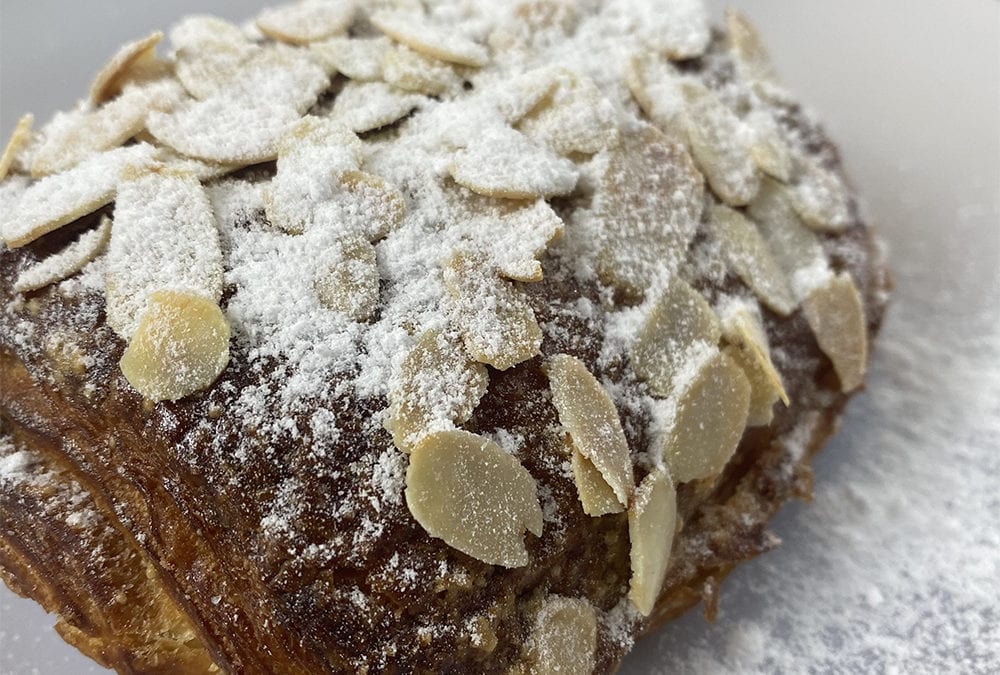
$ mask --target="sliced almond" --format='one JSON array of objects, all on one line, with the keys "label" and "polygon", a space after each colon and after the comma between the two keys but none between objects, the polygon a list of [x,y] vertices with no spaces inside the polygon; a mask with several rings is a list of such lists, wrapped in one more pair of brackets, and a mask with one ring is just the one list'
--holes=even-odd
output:
[{"label": "sliced almond", "polygon": [[349,79],[363,81],[376,81],[382,78],[382,60],[385,53],[390,49],[392,44],[388,38],[382,36],[375,38],[334,37],[320,42],[310,43],[309,49],[325,67],[330,75],[340,73]]},{"label": "sliced almond", "polygon": [[782,182],[787,183],[791,180],[794,167],[791,152],[787,144],[783,139],[774,120],[768,112],[758,111],[747,115],[745,120],[751,131],[753,139],[750,151],[754,161],[761,171]]},{"label": "sliced almond", "polygon": [[44,259],[21,272],[13,286],[15,292],[21,293],[36,290],[70,277],[103,252],[110,238],[111,220],[104,215],[99,226],[82,234],[78,239],[59,252]]},{"label": "sliced almond", "polygon": [[266,9],[259,14],[256,20],[256,26],[264,35],[275,40],[296,44],[306,44],[344,33],[353,20],[357,10],[357,3],[353,0],[300,0],[300,1]]},{"label": "sliced almond", "polygon": [[632,468],[627,441],[614,402],[599,382],[579,359],[565,354],[558,354],[549,359],[546,369],[549,379],[553,401],[561,423],[571,437],[574,450],[590,461],[610,487],[621,505],[627,505],[633,485]]},{"label": "sliced almond", "polygon": [[390,388],[388,417],[385,425],[392,435],[396,447],[406,452],[429,433],[451,429],[469,419],[487,388],[489,379],[486,367],[468,357],[461,343],[441,331],[431,330],[421,335],[402,363],[395,385]]},{"label": "sliced almond", "polygon": [[563,155],[575,153],[592,154],[615,144],[618,132],[614,108],[608,99],[603,96],[595,84],[588,78],[564,71],[557,79],[557,85],[549,94],[548,98],[521,119],[518,125],[520,131],[537,142]]},{"label": "sliced almond", "polygon": [[0,182],[6,178],[15,159],[31,140],[34,117],[30,114],[25,114],[18,121],[9,140],[0,156]]},{"label": "sliced almond", "polygon": [[315,288],[321,304],[325,307],[341,313],[356,322],[367,322],[377,310],[379,297],[379,278],[375,248],[366,238],[357,233],[349,232],[341,236],[326,254],[326,265],[320,272],[315,281]]},{"label": "sliced almond", "polygon": [[612,285],[630,299],[640,300],[655,278],[668,278],[679,266],[696,231],[704,205],[703,179],[683,145],[669,139],[653,127],[645,126],[637,131],[623,134],[621,147],[611,151],[593,206],[594,215],[599,227],[598,240],[597,273],[602,281]]},{"label": "sliced almond", "polygon": [[152,162],[153,148],[145,144],[138,144],[93,155],[68,171],[43,178],[29,186],[20,197],[15,207],[0,214],[0,233],[10,249],[22,246],[81,217],[94,212],[112,201],[123,172],[148,166]]},{"label": "sliced almond", "polygon": [[191,95],[200,100],[208,99],[228,89],[239,86],[240,73],[244,72],[251,61],[263,51],[259,45],[247,42],[240,36],[241,41],[236,43],[210,43],[201,48],[179,49],[176,54],[175,73],[178,80]]},{"label": "sliced almond", "polygon": [[107,324],[126,340],[134,333],[146,306],[149,293],[160,290],[172,290],[204,297],[216,303],[221,299],[223,279],[222,256],[215,217],[204,189],[194,176],[150,172],[135,176],[122,183],[118,191],[105,280]]},{"label": "sliced almond", "polygon": [[339,203],[346,215],[348,221],[354,224],[373,242],[385,237],[402,223],[405,213],[405,200],[400,190],[379,176],[359,170],[347,170],[339,173],[338,180],[340,186]]},{"label": "sliced almond", "polygon": [[695,363],[698,355],[714,348],[721,336],[721,329],[714,312],[702,296],[683,280],[674,277],[659,299],[654,303],[639,332],[632,350],[632,366],[637,375],[647,383],[654,394],[663,397],[671,395],[677,383],[684,379],[680,374]]},{"label": "sliced almond", "polygon": [[496,93],[496,101],[500,114],[510,124],[515,124],[542,102],[553,90],[557,86],[559,72],[556,68],[548,67],[541,67],[522,74],[501,85]]},{"label": "sliced almond", "polygon": [[149,302],[120,362],[121,371],[131,385],[146,398],[153,401],[176,400],[209,387],[225,368],[229,360],[230,328],[220,308],[214,301],[195,294],[171,291],[158,291],[149,295]]},{"label": "sliced almond", "polygon": [[815,288],[826,283],[831,273],[822,247],[816,235],[804,226],[791,204],[788,188],[767,177],[762,182],[761,189],[747,211],[756,223],[772,254],[789,280],[793,297],[800,302]]},{"label": "sliced almond", "polygon": [[262,101],[255,105],[250,106],[226,96],[220,96],[184,105],[171,113],[154,112],[149,116],[147,128],[156,139],[183,154],[210,162],[245,166],[275,159],[278,153],[278,142],[301,115],[293,107]]},{"label": "sliced almond", "polygon": [[751,153],[752,139],[751,132],[736,115],[716,95],[700,84],[685,82],[680,88],[687,102],[685,118],[685,127],[691,152],[713,191],[721,200],[732,206],[741,206],[751,202],[760,187],[759,174]]},{"label": "sliced almond", "polygon": [[[169,148],[160,146],[156,149],[155,156],[156,162],[161,165],[167,173],[192,175],[201,181],[208,181],[239,169],[240,165],[233,165],[204,161],[185,156]],[[155,141],[150,134],[150,140]]]},{"label": "sliced almond", "polygon": [[632,573],[629,595],[631,602],[642,615],[649,616],[653,609],[660,594],[669,564],[673,541],[677,527],[677,502],[674,484],[669,474],[662,466],[647,475],[636,489],[633,502],[628,511],[629,533],[631,546],[630,559]]},{"label": "sliced almond", "polygon": [[597,468],[575,448],[571,448],[570,462],[577,493],[585,513],[593,517],[622,512],[626,509],[620,502],[611,487],[605,480]]},{"label": "sliced almond", "polygon": [[776,82],[778,78],[765,45],[755,26],[740,12],[732,8],[727,8],[725,14],[725,27],[731,50],[742,77],[750,81],[761,81]]},{"label": "sliced almond", "polygon": [[426,437],[413,448],[406,476],[406,501],[412,515],[430,535],[441,539],[450,546],[485,563],[511,568],[526,566],[530,559],[524,543],[524,530],[540,536],[543,525],[542,512],[537,498],[535,481],[530,474],[516,459],[490,440],[465,431],[439,431]]},{"label": "sliced almond", "polygon": [[[330,220],[319,217],[325,205],[338,198],[337,177],[347,172],[358,170],[361,159],[361,145],[354,133],[334,120],[312,116],[308,116],[291,124],[277,145],[277,171],[266,191],[265,210],[271,224],[289,233],[302,233],[316,222]],[[343,219],[339,213],[332,218],[340,225]]]},{"label": "sliced almond", "polygon": [[522,293],[512,284],[498,277],[481,256],[458,252],[452,256],[444,272],[444,280],[452,303],[454,318],[469,354],[478,361],[503,371],[538,354],[542,339],[542,333],[533,311]]},{"label": "sliced almond", "polygon": [[587,600],[549,595],[545,600],[537,616],[531,640],[529,673],[533,675],[548,675],[554,673],[565,675],[591,675],[596,667],[597,643],[597,616],[594,608]]},{"label": "sliced almond", "polygon": [[179,51],[201,52],[215,47],[245,44],[251,43],[239,26],[220,18],[207,15],[192,15],[186,17],[170,30],[169,37],[172,46]]},{"label": "sliced almond", "polygon": [[803,159],[799,161],[797,182],[790,192],[792,206],[808,227],[821,232],[842,232],[852,225],[848,191],[841,178],[835,173],[821,166],[813,160]]},{"label": "sliced almond", "polygon": [[459,33],[453,28],[433,24],[417,13],[385,10],[373,12],[370,18],[371,23],[388,36],[414,50],[435,58],[465,66],[481,67],[487,64],[489,59],[486,48]]},{"label": "sliced almond", "polygon": [[672,476],[677,483],[712,477],[720,473],[733,454],[741,438],[747,423],[751,390],[750,383],[740,366],[724,353],[716,352],[702,366],[696,375],[678,395],[674,419],[664,435],[663,444],[664,458]]},{"label": "sliced almond", "polygon": [[669,4],[654,2],[631,3],[628,8],[638,19],[637,31],[645,43],[656,51],[674,60],[687,60],[703,55],[711,39],[711,31],[705,4],[700,0],[672,0]]},{"label": "sliced almond", "polygon": [[390,125],[405,117],[427,99],[422,96],[394,87],[383,82],[363,82],[351,81],[345,84],[333,103],[332,116],[358,134]]},{"label": "sliced almond", "polygon": [[121,91],[125,83],[132,78],[137,71],[141,71],[144,64],[155,61],[155,49],[163,37],[163,32],[155,31],[145,37],[124,45],[101,70],[95,78],[91,86],[89,97],[92,104],[100,104],[117,96]]},{"label": "sliced almond", "polygon": [[386,83],[402,89],[432,96],[455,92],[461,89],[462,79],[454,65],[422,54],[402,45],[398,45],[383,53],[381,64],[382,75]]},{"label": "sliced almond", "polygon": [[32,175],[38,177],[66,170],[74,166],[90,155],[121,146],[145,127],[148,115],[154,111],[168,111],[179,105],[185,95],[180,85],[171,80],[161,80],[139,86],[130,84],[115,98],[95,110],[81,109],[67,113],[58,113],[41,131],[43,139],[35,152],[31,167]]},{"label": "sliced almond", "polygon": [[772,254],[756,226],[739,212],[723,205],[716,205],[711,208],[708,226],[712,235],[718,242],[728,265],[768,308],[783,316],[790,314],[797,304],[789,286],[788,278]]},{"label": "sliced almond", "polygon": [[481,195],[513,199],[529,199],[569,194],[574,190],[579,176],[576,166],[570,161],[534,143],[522,134],[508,127],[497,126],[490,128],[476,138],[466,147],[456,152],[448,169],[456,182]]},{"label": "sliced almond", "polygon": [[726,340],[736,348],[727,352],[743,369],[751,386],[751,396],[747,426],[759,426],[769,424],[773,417],[773,404],[780,399],[787,407],[790,402],[781,377],[771,359],[767,337],[758,317],[746,307],[737,306],[724,313],[722,324]]},{"label": "sliced almond", "polygon": [[656,54],[647,52],[633,57],[626,72],[626,81],[633,96],[653,124],[661,130],[668,133],[677,127],[683,115],[686,104],[680,88],[680,80],[674,67]]},{"label": "sliced almond", "polygon": [[829,357],[840,380],[842,391],[847,392],[854,390],[862,384],[866,373],[868,352],[866,319],[861,296],[849,273],[843,272],[831,277],[827,283],[813,290],[803,301],[803,312],[813,332],[822,351]]}]

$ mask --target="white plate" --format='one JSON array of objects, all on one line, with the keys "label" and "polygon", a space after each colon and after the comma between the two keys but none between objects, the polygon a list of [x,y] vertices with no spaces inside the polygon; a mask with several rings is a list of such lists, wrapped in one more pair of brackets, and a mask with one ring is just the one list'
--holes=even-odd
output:
[{"label": "white plate", "polygon": [[[773,524],[785,543],[777,550],[739,568],[723,585],[720,618],[711,626],[695,610],[637,646],[622,673],[881,672],[891,673],[998,672],[1000,666],[1000,323],[1000,2],[981,0],[943,3],[900,0],[733,0],[758,23],[790,88],[819,112],[842,149],[852,175],[890,247],[897,289],[875,357],[867,390],[851,405],[842,430],[818,458],[815,502],[788,506]],[[7,134],[20,114],[30,109],[40,120],[83,95],[91,76],[118,45],[194,11],[245,19],[260,3],[235,0],[170,2],[101,0],[78,3],[0,0],[0,132]],[[0,673],[82,673],[99,671],[54,635],[51,618],[3,588],[0,592]],[[717,18],[723,3],[712,2]]]}]

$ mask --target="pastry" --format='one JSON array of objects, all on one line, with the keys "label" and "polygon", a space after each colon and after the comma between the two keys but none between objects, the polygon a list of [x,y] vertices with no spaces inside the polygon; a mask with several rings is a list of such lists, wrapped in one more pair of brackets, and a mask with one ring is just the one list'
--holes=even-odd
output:
[{"label": "pastry", "polygon": [[244,27],[199,15],[125,45],[95,78],[86,101],[36,128],[30,117],[18,125],[0,163],[0,308],[0,573],[11,588],[59,615],[59,634],[94,660],[123,672],[367,672],[582,673],[614,671],[634,640],[701,601],[711,617],[727,572],[777,544],[766,523],[784,501],[810,493],[809,459],[830,434],[863,376],[890,287],[880,247],[861,215],[832,143],[781,84],[752,25],[735,11],[715,30],[698,1],[355,2],[304,0],[264,11]]}]

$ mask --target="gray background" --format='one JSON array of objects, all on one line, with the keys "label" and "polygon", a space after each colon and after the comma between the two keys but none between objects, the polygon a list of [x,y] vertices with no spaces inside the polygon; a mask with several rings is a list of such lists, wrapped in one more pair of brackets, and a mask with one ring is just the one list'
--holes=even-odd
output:
[{"label": "gray background", "polygon": [[[641,643],[622,669],[625,673],[804,672],[997,672],[1000,668],[1000,505],[996,487],[1000,474],[1000,180],[1000,4],[992,0],[732,0],[760,26],[789,87],[820,112],[842,148],[853,177],[889,244],[898,291],[876,354],[867,390],[851,404],[842,431],[818,459],[816,498],[811,505],[791,504],[773,525],[785,542],[781,548],[739,568],[723,586],[721,616],[710,626],[694,611]],[[32,111],[39,123],[84,95],[91,77],[118,45],[197,10],[242,20],[264,3],[215,0],[54,2],[50,0],[0,0],[0,132],[5,138],[22,112]],[[54,635],[51,618],[0,586],[0,673],[81,673],[98,671]],[[723,3],[710,2],[717,18]]]}]

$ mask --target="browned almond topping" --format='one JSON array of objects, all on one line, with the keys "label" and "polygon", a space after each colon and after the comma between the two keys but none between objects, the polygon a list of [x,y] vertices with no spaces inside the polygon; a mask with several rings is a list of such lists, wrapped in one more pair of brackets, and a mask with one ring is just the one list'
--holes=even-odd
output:
[{"label": "browned almond topping", "polygon": [[528,671],[534,675],[557,673],[568,675],[591,675],[596,665],[597,637],[597,619],[595,609],[587,600],[550,595],[546,599],[537,616],[531,639],[530,658],[532,662]]},{"label": "browned almond topping", "polygon": [[219,306],[213,301],[198,295],[171,291],[156,291],[149,296],[147,306],[120,362],[122,373],[131,385],[146,398],[154,401],[177,400],[210,386],[228,364],[230,328]]},{"label": "browned almond topping", "polygon": [[462,35],[458,31],[430,23],[426,18],[415,12],[393,11],[384,10],[373,13],[370,18],[371,23],[388,36],[416,51],[441,60],[466,66],[482,67],[488,63],[488,53],[484,47]]},{"label": "browned almond topping", "polygon": [[90,89],[90,102],[96,105],[112,99],[120,93],[125,83],[137,76],[141,76],[156,60],[155,49],[163,37],[163,32],[155,31],[147,36],[123,46],[101,70],[94,79]]},{"label": "browned almond topping", "polygon": [[725,467],[740,441],[747,422],[751,390],[750,383],[740,366],[724,353],[716,352],[701,367],[696,375],[678,396],[673,419],[663,438],[664,459],[674,480],[678,483],[715,476]]},{"label": "browned almond topping", "polygon": [[677,502],[674,484],[668,472],[661,466],[648,475],[636,489],[634,500],[628,511],[629,533],[631,545],[630,558],[632,572],[629,597],[636,609],[646,617],[650,614],[660,593],[669,563],[673,541],[677,527]]},{"label": "browned almond topping", "polygon": [[385,425],[392,435],[396,447],[406,452],[426,434],[451,429],[469,419],[487,388],[489,379],[486,367],[468,357],[461,343],[455,338],[437,330],[430,330],[421,335],[403,361],[394,386],[390,387],[388,416]]},{"label": "browned almond topping", "polygon": [[15,160],[19,154],[27,145],[31,139],[34,120],[33,114],[25,114],[18,121],[9,140],[0,156],[0,181],[6,178]]},{"label": "browned almond topping", "polygon": [[773,404],[779,399],[787,406],[790,402],[784,388],[781,377],[771,359],[767,337],[757,315],[746,307],[738,307],[728,310],[722,321],[725,338],[736,348],[727,352],[743,369],[751,385],[751,396],[747,426],[757,426],[769,424],[773,416]]},{"label": "browned almond topping", "polygon": [[469,354],[477,361],[504,370],[538,354],[542,339],[542,333],[533,311],[519,288],[495,274],[482,256],[460,252],[453,255],[445,270],[444,279],[453,307],[453,319],[461,334]]},{"label": "browned almond topping", "polygon": [[427,436],[412,449],[406,477],[406,501],[412,515],[430,535],[444,540],[449,546],[489,564],[516,567],[527,565],[529,558],[524,542],[524,530],[540,536],[543,524],[542,512],[536,494],[535,480],[516,459],[490,440],[465,431],[455,430],[437,432]]},{"label": "browned almond topping", "polygon": [[354,321],[361,322],[368,321],[377,310],[379,298],[379,278],[375,248],[365,237],[356,232],[347,232],[339,238],[329,250],[325,269],[321,269],[315,281],[315,288],[321,304],[330,309],[340,312]]},{"label": "browned almond topping", "polygon": [[619,290],[630,299],[641,299],[651,282],[660,275],[668,275],[677,269],[696,230],[704,205],[703,179],[685,148],[651,126],[643,126],[638,131],[623,133],[621,146],[611,152],[593,208],[599,230],[597,272],[601,280]]},{"label": "browned almond topping", "polygon": [[14,283],[14,290],[21,293],[36,290],[70,277],[103,252],[110,238],[111,220],[105,215],[98,227],[83,234],[74,242],[58,253],[44,259],[21,272]]},{"label": "browned almond topping", "polygon": [[675,277],[654,305],[639,331],[632,352],[632,363],[636,374],[646,382],[655,395],[665,397],[671,394],[680,375],[703,355],[715,349],[721,335],[721,329],[714,311],[700,294],[684,281]]},{"label": "browned almond topping", "polygon": [[344,33],[354,18],[358,5],[354,0],[299,0],[301,1],[266,9],[257,17],[256,25],[263,34],[273,39],[294,44],[306,44]]},{"label": "browned almond topping", "polygon": [[803,312],[823,352],[830,358],[841,382],[841,389],[846,392],[852,391],[862,384],[867,367],[867,356],[868,352],[866,322],[861,296],[850,275],[843,272],[829,278],[827,283],[813,290],[803,302]]},{"label": "browned almond topping", "polygon": [[579,359],[565,354],[559,354],[549,359],[546,367],[555,406],[561,423],[570,435],[574,451],[578,452],[596,468],[603,479],[610,487],[621,505],[627,505],[633,485],[632,469],[628,446],[615,405],[607,392]]},{"label": "browned almond topping", "polygon": [[788,278],[771,253],[762,235],[755,225],[739,212],[723,205],[716,205],[711,208],[708,226],[713,236],[718,242],[728,265],[768,308],[781,315],[788,315],[797,304],[789,286]]}]

